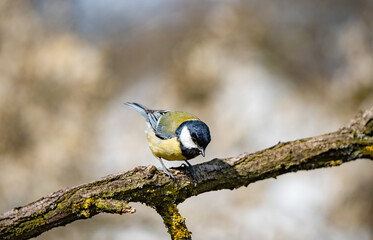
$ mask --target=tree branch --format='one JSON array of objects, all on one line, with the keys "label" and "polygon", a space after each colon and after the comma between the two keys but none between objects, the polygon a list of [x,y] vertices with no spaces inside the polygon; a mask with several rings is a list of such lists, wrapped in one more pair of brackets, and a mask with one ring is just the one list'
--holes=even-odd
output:
[{"label": "tree branch", "polygon": [[122,214],[136,212],[127,203],[132,202],[141,202],[155,209],[162,217],[172,239],[191,239],[191,235],[186,226],[185,219],[181,217],[177,209],[177,204],[181,203],[188,198],[206,192],[224,189],[235,189],[263,179],[272,178],[286,173],[341,165],[346,162],[362,158],[373,159],[373,108],[358,115],[349,125],[334,132],[315,137],[280,143],[270,148],[253,153],[244,153],[238,156],[224,159],[215,159],[195,166],[199,181],[196,187],[187,169],[181,168],[170,169],[176,180],[172,180],[153,166],[139,167],[127,172],[108,176],[100,180],[74,187],[60,190],[25,206],[12,209],[0,216],[0,239],[26,239],[37,236],[42,233],[57,226],[62,226],[77,220],[89,218],[102,212]]}]

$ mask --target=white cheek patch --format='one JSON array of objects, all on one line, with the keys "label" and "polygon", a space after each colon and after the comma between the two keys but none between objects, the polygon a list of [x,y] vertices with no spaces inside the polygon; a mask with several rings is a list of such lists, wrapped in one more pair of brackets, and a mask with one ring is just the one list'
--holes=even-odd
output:
[{"label": "white cheek patch", "polygon": [[189,149],[195,148],[199,148],[198,147],[194,142],[191,137],[190,133],[187,127],[185,126],[184,126],[181,132],[179,137],[181,142],[183,146]]}]

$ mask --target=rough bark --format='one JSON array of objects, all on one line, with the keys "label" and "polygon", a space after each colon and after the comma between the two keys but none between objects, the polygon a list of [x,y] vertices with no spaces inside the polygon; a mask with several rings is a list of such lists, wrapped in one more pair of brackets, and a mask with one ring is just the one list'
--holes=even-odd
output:
[{"label": "rough bark", "polygon": [[141,202],[155,209],[161,216],[170,234],[172,239],[191,239],[191,235],[186,226],[185,220],[179,213],[177,205],[190,197],[206,192],[224,189],[235,189],[263,179],[272,178],[285,173],[328,167],[337,166],[350,161],[362,158],[373,159],[373,108],[358,115],[349,125],[334,132],[315,137],[280,143],[267,149],[253,153],[244,153],[235,157],[220,159],[215,159],[195,166],[199,181],[196,187],[187,169],[181,168],[170,169],[176,180],[172,180],[153,166],[139,167],[127,172],[108,176],[100,180],[74,187],[60,190],[25,206],[12,209],[0,216],[0,239],[26,239],[37,236],[42,233],[57,226],[62,226],[77,220],[89,218],[101,212],[122,214],[136,212],[128,203],[133,202]]}]

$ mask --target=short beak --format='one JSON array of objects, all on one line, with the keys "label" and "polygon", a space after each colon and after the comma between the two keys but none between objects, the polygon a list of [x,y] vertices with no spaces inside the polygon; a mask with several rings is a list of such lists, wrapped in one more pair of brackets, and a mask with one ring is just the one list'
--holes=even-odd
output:
[{"label": "short beak", "polygon": [[204,157],[205,157],[205,149],[201,148],[198,150],[200,150],[200,154]]}]

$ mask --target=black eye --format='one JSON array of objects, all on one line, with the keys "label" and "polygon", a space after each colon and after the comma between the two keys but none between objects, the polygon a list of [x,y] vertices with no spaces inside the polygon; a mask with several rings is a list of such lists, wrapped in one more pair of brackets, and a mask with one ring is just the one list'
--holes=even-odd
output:
[{"label": "black eye", "polygon": [[191,134],[191,139],[192,137],[193,142],[197,142],[196,141],[197,138],[195,134]]}]

